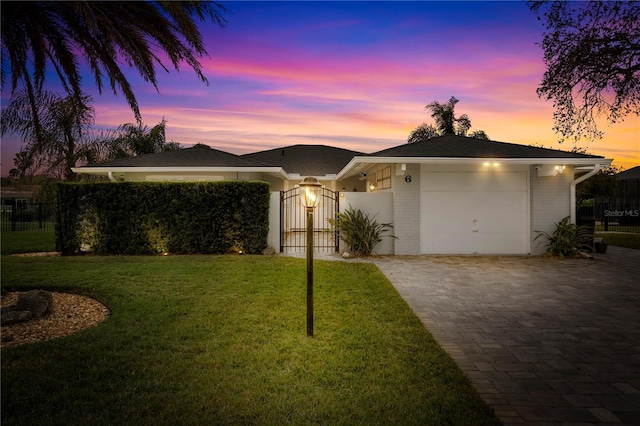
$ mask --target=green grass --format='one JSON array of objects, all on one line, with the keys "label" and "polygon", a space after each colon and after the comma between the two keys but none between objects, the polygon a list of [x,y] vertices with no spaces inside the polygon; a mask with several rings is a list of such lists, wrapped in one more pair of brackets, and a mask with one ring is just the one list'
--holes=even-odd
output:
[{"label": "green grass", "polygon": [[[609,224],[608,227],[607,232],[633,233],[640,235],[640,225],[625,225]],[[602,224],[597,224],[594,229],[596,233],[605,231],[605,226]]]},{"label": "green grass", "polygon": [[630,233],[598,233],[596,232],[595,236],[603,239],[609,244],[615,246],[636,249],[640,250],[640,234]]},{"label": "green grass", "polygon": [[46,289],[90,294],[105,304],[113,314],[101,325],[69,337],[2,350],[2,424],[169,424],[173,425],[216,424],[288,424],[437,425],[500,424],[492,409],[481,400],[469,381],[427,331],[379,270],[373,264],[315,261],[315,338],[306,337],[306,276],[304,259],[259,256],[77,257],[24,258],[2,257],[2,285],[4,290]]},{"label": "green grass", "polygon": [[8,254],[35,252],[40,252],[55,251],[55,233],[52,231],[15,231],[11,232],[3,231],[1,234],[1,252],[3,255]]}]

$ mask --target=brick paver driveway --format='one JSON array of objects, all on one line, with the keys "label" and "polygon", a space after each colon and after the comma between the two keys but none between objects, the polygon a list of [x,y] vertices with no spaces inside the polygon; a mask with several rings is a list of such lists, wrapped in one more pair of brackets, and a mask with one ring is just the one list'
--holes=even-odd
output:
[{"label": "brick paver driveway", "polygon": [[388,256],[374,261],[390,280],[428,329],[470,378],[482,397],[494,408],[505,424],[622,423],[640,425],[640,251],[609,247],[608,253],[593,260],[580,259],[559,261],[535,257]]}]

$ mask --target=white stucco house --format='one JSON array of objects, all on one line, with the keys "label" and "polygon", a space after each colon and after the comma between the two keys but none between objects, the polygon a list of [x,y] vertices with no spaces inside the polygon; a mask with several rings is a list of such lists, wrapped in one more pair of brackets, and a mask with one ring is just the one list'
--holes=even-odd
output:
[{"label": "white stucco house", "polygon": [[[445,135],[422,142],[402,145],[369,154],[320,145],[296,145],[238,156],[201,145],[186,149],[146,155],[76,168],[75,173],[107,176],[114,181],[178,181],[259,180],[271,183],[272,191],[270,245],[283,247],[283,236],[296,227],[294,217],[303,213],[294,205],[285,205],[283,194],[292,189],[306,176],[315,176],[336,199],[336,208],[342,211],[350,206],[360,209],[379,221],[393,223],[395,239],[385,239],[375,250],[380,254],[410,255],[431,254],[504,254],[513,255],[542,254],[546,248],[533,241],[537,231],[553,231],[555,223],[570,215],[575,223],[575,185],[610,165],[612,160],[604,157],[451,135]],[[318,230],[327,229],[323,216],[332,216],[335,210],[331,207],[316,221]]]}]

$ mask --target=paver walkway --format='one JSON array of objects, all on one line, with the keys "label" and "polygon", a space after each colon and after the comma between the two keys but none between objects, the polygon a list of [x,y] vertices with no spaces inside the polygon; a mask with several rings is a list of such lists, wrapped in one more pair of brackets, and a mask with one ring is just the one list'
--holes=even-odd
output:
[{"label": "paver walkway", "polygon": [[640,251],[610,247],[608,253],[593,260],[553,260],[537,257],[387,256],[374,261],[438,341],[469,377],[480,394],[494,408],[505,424],[619,424],[640,425]]}]

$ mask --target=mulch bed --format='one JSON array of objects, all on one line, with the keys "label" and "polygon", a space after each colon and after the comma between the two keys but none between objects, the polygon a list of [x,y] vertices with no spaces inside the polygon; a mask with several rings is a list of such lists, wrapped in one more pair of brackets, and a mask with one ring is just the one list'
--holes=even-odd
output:
[{"label": "mulch bed", "polygon": [[[7,348],[67,336],[97,325],[108,318],[109,310],[103,305],[90,297],[74,294],[52,292],[53,300],[53,312],[47,316],[25,322],[6,325],[1,327],[0,348]],[[11,292],[1,296],[1,307],[13,306],[18,298],[19,292]]]}]

